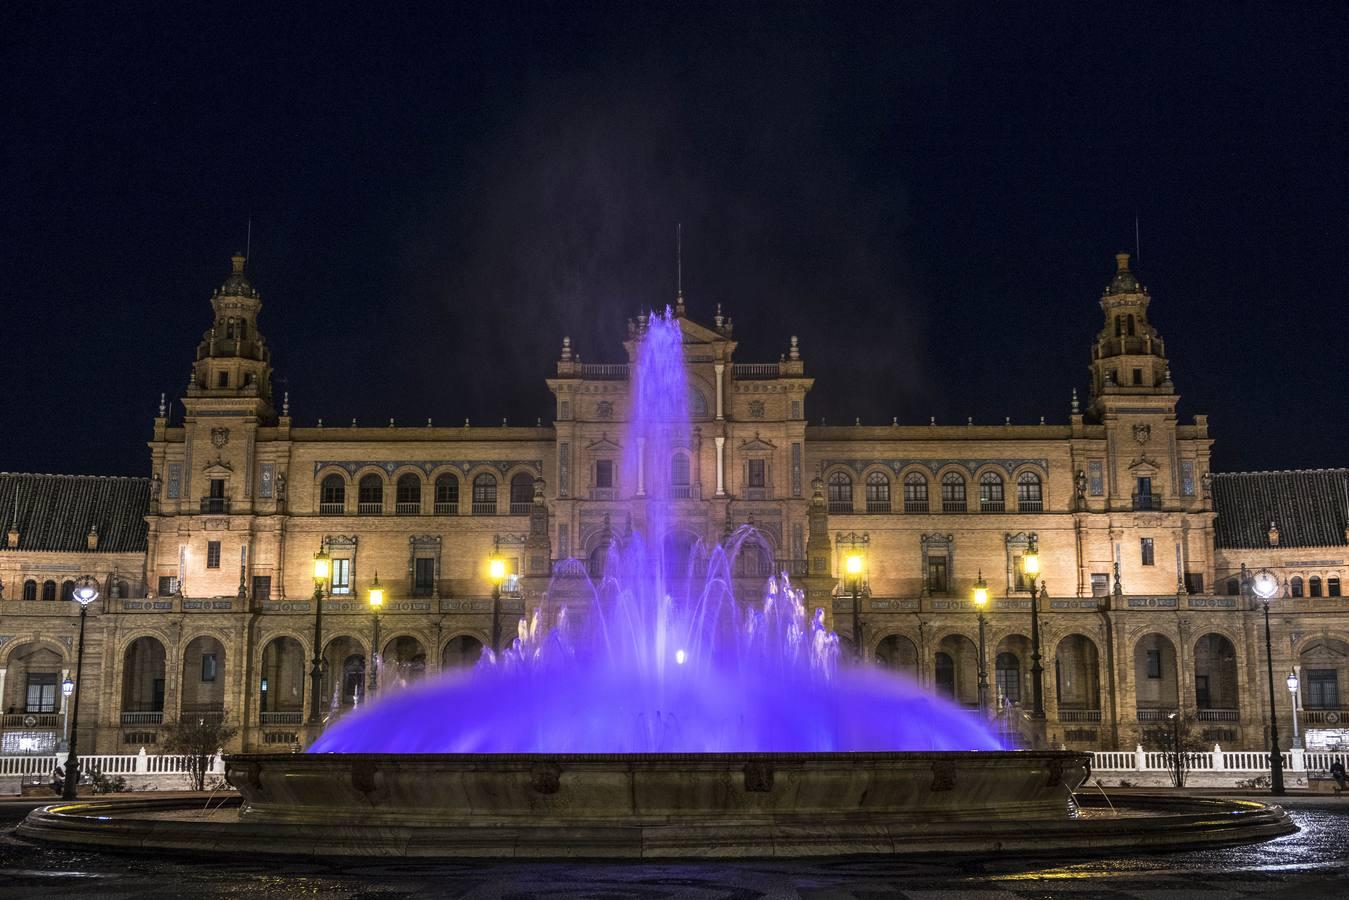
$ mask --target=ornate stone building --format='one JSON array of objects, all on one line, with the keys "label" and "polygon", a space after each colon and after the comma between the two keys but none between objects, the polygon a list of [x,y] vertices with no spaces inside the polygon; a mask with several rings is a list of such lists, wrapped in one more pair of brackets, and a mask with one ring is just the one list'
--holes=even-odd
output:
[{"label": "ornate stone building", "polygon": [[[1291,726],[1286,674],[1301,674],[1301,723],[1317,742],[1349,743],[1340,691],[1349,686],[1349,611],[1340,592],[1349,554],[1349,472],[1213,474],[1206,417],[1181,424],[1165,343],[1150,320],[1150,299],[1123,255],[1099,302],[1103,316],[1090,353],[1091,395],[1060,424],[807,426],[807,368],[795,336],[777,363],[736,362],[733,323],[718,310],[709,327],[689,319],[678,299],[695,424],[687,448],[624,468],[629,364],[584,363],[566,338],[549,385],[557,401],[553,424],[539,427],[298,425],[271,389],[272,360],[258,323],[261,301],[236,255],[231,274],[211,298],[213,320],[197,349],[179,421],[162,414],[154,420],[148,479],[0,475],[0,507],[12,520],[0,556],[0,673],[6,750],[39,748],[60,739],[60,681],[72,667],[75,604],[59,601],[76,575],[95,575],[104,594],[90,616],[81,747],[111,753],[155,744],[166,717],[219,715],[243,727],[238,742],[249,748],[288,745],[303,738],[314,630],[312,557],[323,546],[333,562],[323,611],[324,709],[361,702],[373,631],[365,591],[376,578],[388,589],[380,646],[385,683],[473,663],[485,645],[501,644],[545,595],[555,563],[573,557],[601,567],[605,548],[645,522],[647,466],[667,466],[677,529],[660,538],[680,552],[751,522],[764,536],[736,568],[748,601],[769,572],[786,569],[848,641],[860,640],[865,655],[969,706],[977,701],[978,629],[970,595],[977,578],[989,585],[987,675],[998,716],[1019,717],[1031,700],[1031,598],[1020,560],[1033,543],[1042,557],[1040,629],[1049,738],[1075,747],[1131,747],[1140,733],[1178,709],[1210,740],[1237,748],[1259,748],[1268,707],[1262,611],[1246,589],[1241,567],[1272,569],[1286,588],[1273,605],[1274,656],[1281,726]],[[857,616],[842,582],[843,556],[854,551],[865,558]],[[511,573],[495,602],[485,563],[496,554]],[[628,357],[645,323],[631,324]]]}]

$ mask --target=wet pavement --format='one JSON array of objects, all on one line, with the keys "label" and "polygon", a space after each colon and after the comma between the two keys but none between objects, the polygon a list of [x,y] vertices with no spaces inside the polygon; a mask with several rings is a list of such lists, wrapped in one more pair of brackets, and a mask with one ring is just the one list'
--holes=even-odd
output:
[{"label": "wet pavement", "polygon": [[1284,804],[1302,831],[1262,844],[1210,850],[1109,858],[941,858],[924,862],[870,857],[825,860],[662,863],[530,863],[508,862],[421,863],[229,861],[207,858],[130,856],[49,848],[20,842],[9,834],[27,808],[0,803],[0,898],[95,896],[108,900],[127,898],[233,898],[237,897],[360,898],[446,897],[491,900],[586,898],[676,898],[692,900],[754,900],[758,898],[824,900],[911,898],[915,900],[1003,900],[1063,897],[1081,900],[1125,898],[1218,900],[1243,897],[1349,898],[1349,800],[1292,797]]}]

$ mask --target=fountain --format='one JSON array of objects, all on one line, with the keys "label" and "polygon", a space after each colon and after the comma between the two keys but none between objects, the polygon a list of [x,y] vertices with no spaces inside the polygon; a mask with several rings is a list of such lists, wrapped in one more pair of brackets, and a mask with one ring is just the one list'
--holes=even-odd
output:
[{"label": "fountain", "polygon": [[506,647],[487,652],[477,666],[386,692],[332,723],[304,754],[243,754],[227,756],[227,778],[242,794],[242,807],[228,822],[101,807],[99,816],[59,807],[35,812],[19,833],[70,842],[281,853],[402,856],[641,857],[848,854],[1162,844],[1264,837],[1290,827],[1278,808],[1222,809],[1232,827],[1216,827],[1217,807],[1175,816],[1077,818],[1074,792],[1089,774],[1087,753],[1004,749],[983,719],[887,671],[840,656],[839,638],[783,572],[764,577],[761,595],[748,603],[736,594],[740,558],[773,558],[764,534],[743,525],[713,545],[675,540],[679,489],[689,483],[680,452],[692,445],[681,325],[669,312],[643,319],[637,338],[623,470],[636,478],[630,525],[612,530],[593,572],[577,559],[559,563],[546,596]]}]

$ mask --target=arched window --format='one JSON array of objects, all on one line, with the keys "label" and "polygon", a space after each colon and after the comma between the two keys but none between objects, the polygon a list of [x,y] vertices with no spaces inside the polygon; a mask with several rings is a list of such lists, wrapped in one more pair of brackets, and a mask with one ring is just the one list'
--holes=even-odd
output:
[{"label": "arched window", "polygon": [[1227,580],[1225,587],[1225,592],[1227,596],[1238,596],[1240,593],[1240,580],[1237,578],[1231,578]]},{"label": "arched window", "polygon": [[400,515],[415,515],[420,513],[421,495],[421,479],[416,475],[409,472],[400,476],[396,483],[395,512]]},{"label": "arched window", "polygon": [[1041,511],[1043,507],[1042,484],[1039,475],[1033,472],[1023,472],[1017,480],[1018,510],[1023,511]]},{"label": "arched window", "polygon": [[446,473],[437,477],[435,484],[435,490],[434,511],[436,515],[458,515],[459,489],[459,479],[453,474]]},{"label": "arched window", "polygon": [[1330,597],[1337,597],[1341,596],[1341,581],[1339,576],[1329,576],[1327,580],[1327,595]]},{"label": "arched window", "polygon": [[510,515],[528,515],[533,501],[533,479],[530,475],[523,473],[518,473],[510,479]]},{"label": "arched window", "polygon": [[42,600],[54,602],[57,598],[57,583],[53,580],[47,580],[43,582],[42,591]]},{"label": "arched window", "polygon": [[322,479],[320,493],[320,514],[343,514],[345,506],[345,482],[341,475],[331,474]]},{"label": "arched window", "polygon": [[828,507],[830,512],[847,513],[852,512],[852,479],[846,472],[836,471],[829,476],[828,483]]},{"label": "arched window", "polygon": [[671,498],[684,499],[691,497],[691,468],[689,456],[682,452],[675,452],[671,459],[670,468],[670,482],[669,489]]},{"label": "arched window", "polygon": [[603,577],[607,557],[609,552],[609,546],[606,544],[601,544],[594,549],[589,555],[587,562],[587,573],[593,579],[597,579]]},{"label": "arched window", "polygon": [[1135,317],[1131,314],[1129,314],[1126,319],[1127,325],[1127,332],[1128,336],[1135,336]]},{"label": "arched window", "polygon": [[61,590],[61,599],[64,601],[74,601],[75,581],[67,579],[62,583]]},{"label": "arched window", "polygon": [[1290,596],[1296,598],[1300,598],[1304,596],[1304,579],[1300,576],[1293,576],[1289,582]]},{"label": "arched window", "polygon": [[24,601],[37,601],[37,582],[33,579],[28,579],[24,581],[22,597]]},{"label": "arched window", "polygon": [[992,472],[987,472],[979,478],[980,508],[982,512],[1001,512],[1005,510],[1004,483],[1000,476]]},{"label": "arched window", "polygon": [[948,698],[953,698],[955,694],[955,668],[953,656],[945,652],[936,652],[935,657],[935,681],[938,694]]},{"label": "arched window", "polygon": [[699,390],[695,388],[691,388],[689,392],[690,416],[695,419],[705,419],[709,417],[708,406],[707,400]]},{"label": "arched window", "polygon": [[914,471],[906,476],[903,483],[904,499],[904,512],[929,512],[929,502],[928,483],[926,477]]},{"label": "arched window", "polygon": [[1115,328],[1115,337],[1122,337],[1124,328],[1123,318],[1120,315],[1116,315],[1114,320]]},{"label": "arched window", "polygon": [[963,512],[967,511],[966,483],[964,477],[952,471],[944,476],[941,483],[942,503],[943,512]]},{"label": "arched window", "polygon": [[493,475],[485,472],[475,476],[472,487],[472,514],[477,515],[495,515],[497,504],[497,478]]},{"label": "arched window", "polygon": [[996,658],[996,670],[995,681],[996,693],[999,706],[1009,703],[1015,705],[1020,703],[1021,695],[1021,683],[1019,658],[1012,652],[999,652]]},{"label": "arched window", "polygon": [[865,496],[868,513],[891,513],[891,503],[890,480],[883,472],[872,472],[867,476],[865,484]]},{"label": "arched window", "polygon": [[384,483],[382,477],[371,472],[361,478],[358,485],[358,514],[379,514],[383,512],[383,489]]},{"label": "arched window", "polygon": [[1322,579],[1318,576],[1311,576],[1308,581],[1309,591],[1309,596],[1314,598],[1322,596]]}]

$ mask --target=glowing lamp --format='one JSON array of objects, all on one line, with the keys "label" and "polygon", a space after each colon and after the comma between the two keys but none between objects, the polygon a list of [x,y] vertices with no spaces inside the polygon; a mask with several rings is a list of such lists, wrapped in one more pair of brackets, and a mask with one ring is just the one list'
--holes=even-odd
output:
[{"label": "glowing lamp", "polygon": [[981,610],[987,607],[989,600],[989,594],[987,586],[982,577],[981,571],[978,578],[973,587],[972,594],[972,600],[976,607]]},{"label": "glowing lamp", "polygon": [[505,580],[506,574],[506,564],[505,560],[499,557],[495,557],[489,560],[488,568],[490,580],[495,584],[500,584]]},{"label": "glowing lamp", "polygon": [[72,592],[72,599],[83,607],[87,607],[98,599],[99,595],[96,581],[91,576],[82,576]]},{"label": "glowing lamp", "polygon": [[325,548],[321,547],[317,554],[313,557],[313,576],[315,581],[324,581],[329,577],[330,567],[330,559]]},{"label": "glowing lamp", "polygon": [[687,661],[687,655],[686,650],[680,649],[675,652],[675,660],[677,664],[682,665]]},{"label": "glowing lamp", "polygon": [[1298,678],[1295,672],[1290,672],[1286,680],[1287,687],[1291,694],[1297,694],[1299,683]]},{"label": "glowing lamp", "polygon": [[853,553],[847,555],[845,559],[845,569],[848,575],[857,576],[861,574],[863,570],[863,558],[861,554]]},{"label": "glowing lamp", "polygon": [[1040,562],[1037,551],[1032,548],[1024,554],[1022,560],[1024,573],[1033,576],[1039,574],[1040,570]]},{"label": "glowing lamp", "polygon": [[368,601],[370,606],[377,611],[383,606],[385,598],[385,589],[380,583],[376,572],[375,578],[368,589]]},{"label": "glowing lamp", "polygon": [[1261,599],[1267,602],[1278,593],[1279,585],[1277,578],[1267,569],[1256,574],[1251,581],[1251,587],[1254,593]]},{"label": "glowing lamp", "polygon": [[68,674],[62,682],[62,695],[69,698],[73,693],[75,685],[74,682]]}]

